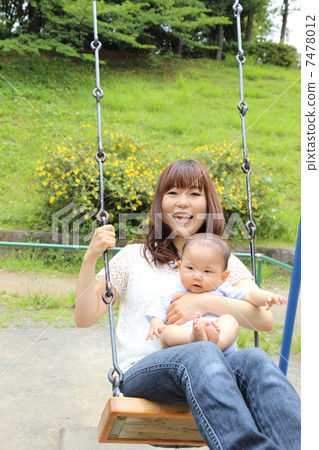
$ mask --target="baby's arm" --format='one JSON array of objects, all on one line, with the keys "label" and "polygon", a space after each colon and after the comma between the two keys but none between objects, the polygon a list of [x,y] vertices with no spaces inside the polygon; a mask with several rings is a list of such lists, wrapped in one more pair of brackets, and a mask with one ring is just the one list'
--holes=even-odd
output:
[{"label": "baby's arm", "polygon": [[146,338],[148,341],[148,339],[152,339],[152,341],[155,335],[158,339],[159,337],[159,336],[165,326],[164,322],[160,319],[155,317],[152,317],[150,321],[150,328]]},{"label": "baby's arm", "polygon": [[251,303],[256,306],[266,306],[266,310],[269,310],[271,306],[275,304],[280,305],[286,304],[287,300],[284,296],[267,291],[259,289],[254,289],[249,291],[243,300],[247,301]]}]

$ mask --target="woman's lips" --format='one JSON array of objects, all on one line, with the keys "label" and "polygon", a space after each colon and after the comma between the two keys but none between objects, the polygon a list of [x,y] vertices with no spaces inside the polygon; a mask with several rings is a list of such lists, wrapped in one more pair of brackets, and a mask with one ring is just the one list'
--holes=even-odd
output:
[{"label": "woman's lips", "polygon": [[173,213],[172,216],[173,220],[181,224],[186,224],[190,222],[192,220],[193,216],[193,215],[189,213],[177,212],[175,213]]}]

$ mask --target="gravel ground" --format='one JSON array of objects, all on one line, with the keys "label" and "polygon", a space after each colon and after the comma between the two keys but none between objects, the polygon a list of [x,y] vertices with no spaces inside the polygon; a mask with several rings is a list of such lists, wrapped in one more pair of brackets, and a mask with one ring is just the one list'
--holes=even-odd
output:
[{"label": "gravel ground", "polygon": [[[13,324],[6,328],[0,328],[0,339],[1,343],[0,354],[0,448],[5,450],[18,449],[62,449],[59,439],[60,430],[79,430],[83,435],[83,450],[93,450],[93,447],[85,447],[85,431],[89,433],[96,428],[101,414],[111,390],[107,377],[108,370],[111,365],[108,330],[100,325],[85,329],[44,325],[29,319],[21,328]],[[65,279],[54,277],[44,277],[37,274],[28,274],[0,271],[0,291],[6,291],[7,295],[24,292],[37,292],[55,294],[74,292],[76,278]],[[300,395],[300,374],[301,370],[300,355],[292,355],[289,362],[288,377]],[[276,323],[283,323],[285,308],[274,308]],[[121,450],[127,446],[117,444],[99,446]],[[137,445],[127,447],[131,449],[150,449],[154,447]],[[300,330],[300,308],[298,310],[295,329]],[[62,447],[69,450],[80,450],[80,445],[71,445]],[[273,359],[279,360],[276,354]],[[64,443],[68,441],[66,434]]]}]

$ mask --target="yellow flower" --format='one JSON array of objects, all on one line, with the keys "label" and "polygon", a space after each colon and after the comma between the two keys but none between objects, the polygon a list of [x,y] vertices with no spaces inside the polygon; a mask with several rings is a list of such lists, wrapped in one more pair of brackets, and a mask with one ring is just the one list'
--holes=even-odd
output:
[{"label": "yellow flower", "polygon": [[46,186],[47,184],[46,180],[45,182],[44,180],[42,183],[43,186]]},{"label": "yellow flower", "polygon": [[119,205],[117,205],[117,209],[120,210],[123,208]]},{"label": "yellow flower", "polygon": [[51,196],[49,200],[49,203],[52,204],[54,202],[55,198],[54,196]]}]

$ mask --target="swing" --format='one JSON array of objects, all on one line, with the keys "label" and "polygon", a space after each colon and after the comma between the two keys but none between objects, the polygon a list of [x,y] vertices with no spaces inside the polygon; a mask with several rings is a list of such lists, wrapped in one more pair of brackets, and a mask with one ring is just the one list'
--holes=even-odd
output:
[{"label": "swing", "polygon": [[[123,397],[119,388],[123,375],[118,365],[117,360],[113,314],[114,295],[111,286],[107,253],[106,249],[104,256],[106,291],[102,294],[103,301],[109,306],[109,317],[113,366],[108,377],[113,386],[113,395],[106,404],[98,426],[98,442],[103,443],[118,443],[149,444],[157,446],[171,446],[175,447],[202,446],[206,445],[199,432],[188,405],[181,406],[161,404],[140,398]],[[250,244],[252,267],[253,276],[256,280],[254,237],[256,228],[253,219],[250,186],[250,176],[251,170],[250,161],[247,155],[245,131],[245,114],[248,109],[243,96],[243,74],[242,67],[245,61],[244,54],[241,44],[241,31],[240,16],[242,8],[238,0],[234,1],[233,9],[237,24],[238,45],[239,51],[236,59],[239,66],[240,101],[238,107],[241,118],[244,159],[242,169],[246,176],[249,217],[246,227]],[[101,226],[108,222],[109,215],[104,209],[103,166],[107,155],[102,151],[101,134],[101,114],[100,101],[104,94],[100,87],[99,72],[99,52],[101,45],[98,39],[97,26],[96,3],[92,0],[93,6],[94,40],[90,46],[95,53],[96,87],[91,95],[96,99],[97,109],[98,149],[95,158],[99,166],[100,198],[100,209],[97,215],[97,220]],[[255,331],[255,345],[258,346],[258,333]]]}]

